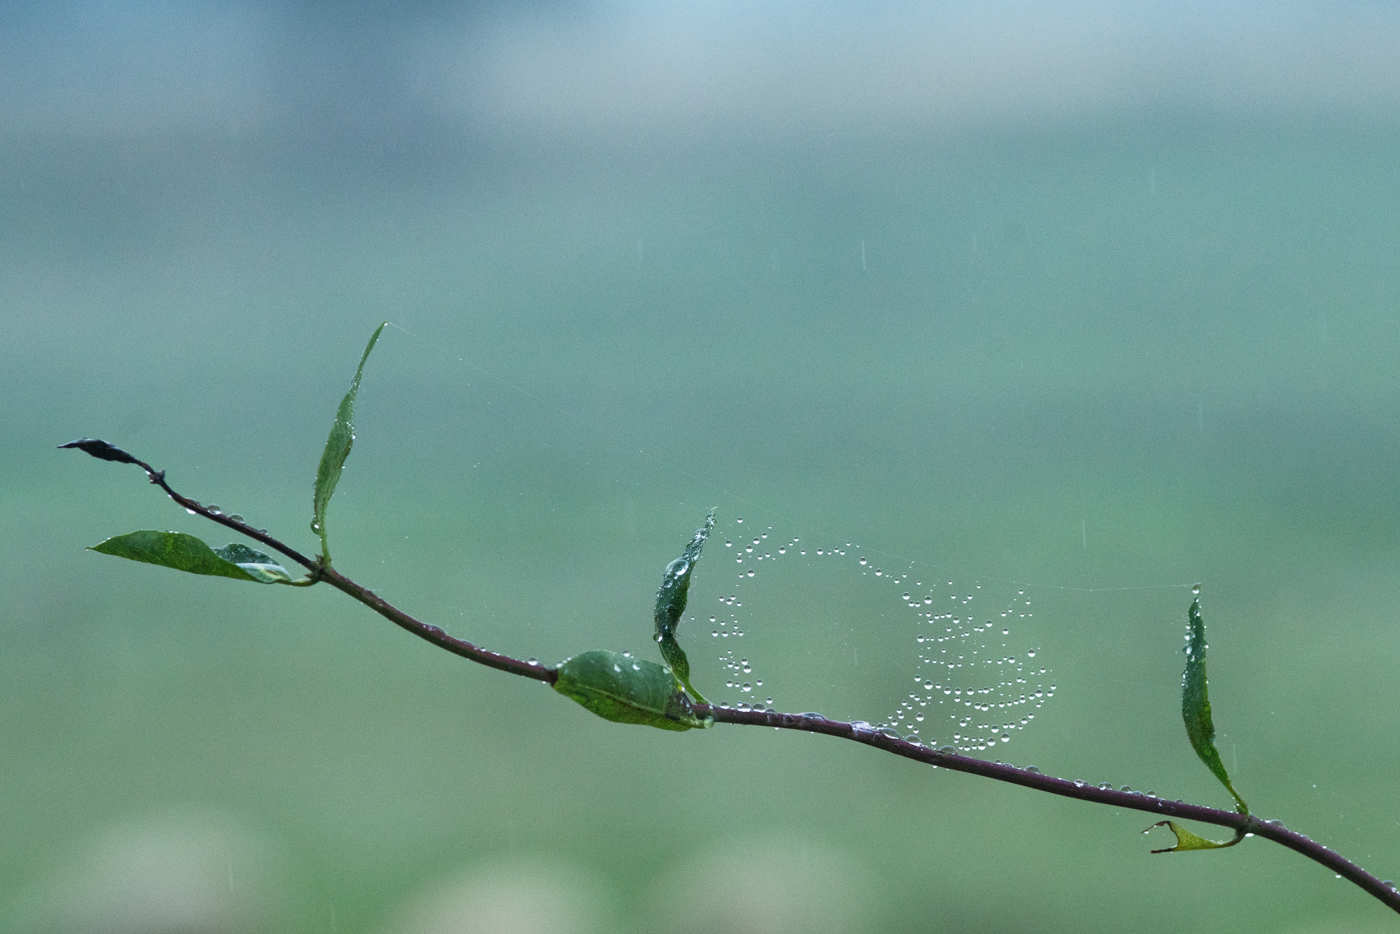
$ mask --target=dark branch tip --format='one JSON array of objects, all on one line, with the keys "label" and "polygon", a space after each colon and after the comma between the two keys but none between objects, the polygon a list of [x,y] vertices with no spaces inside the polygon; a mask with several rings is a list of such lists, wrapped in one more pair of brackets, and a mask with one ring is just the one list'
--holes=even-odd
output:
[{"label": "dark branch tip", "polygon": [[82,438],[58,446],[59,449],[78,449],[96,458],[121,463],[140,464],[138,460],[123,450],[102,440],[96,439]]}]

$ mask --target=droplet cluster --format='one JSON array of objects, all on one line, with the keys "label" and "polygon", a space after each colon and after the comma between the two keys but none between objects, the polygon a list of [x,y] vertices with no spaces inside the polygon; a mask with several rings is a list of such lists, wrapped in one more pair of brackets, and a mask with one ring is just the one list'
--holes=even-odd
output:
[{"label": "droplet cluster", "polygon": [[1030,598],[1020,589],[990,618],[979,614],[975,604],[983,589],[980,583],[958,591],[951,580],[942,585],[915,580],[912,589],[903,592],[901,600],[916,617],[917,668],[913,678],[917,688],[900,701],[891,716],[892,722],[917,732],[929,713],[940,709],[953,721],[952,743],[959,749],[981,751],[1009,741],[1013,733],[1027,726],[1056,690],[1046,665],[1036,662],[1037,647],[1013,647],[1012,632],[1033,620]]},{"label": "droplet cluster", "polygon": [[[765,696],[763,701],[756,702],[764,682],[742,650],[740,645],[731,644],[723,647],[719,660],[725,673],[725,686],[740,697],[736,708],[763,710],[772,705],[772,696]],[[733,536],[725,541],[726,555],[734,555],[739,567],[735,586],[753,579],[760,561],[772,559],[772,550],[765,547],[771,528],[748,541],[735,541]],[[720,611],[709,617],[712,637],[718,639],[739,639],[745,636],[736,611],[744,605],[736,592],[719,596]],[[743,526],[743,518],[737,518],[736,525]]]},{"label": "droplet cluster", "polygon": [[[934,743],[933,734],[939,733],[961,751],[982,751],[1009,741],[1015,732],[1026,727],[1055,692],[1050,670],[1036,659],[1040,649],[1024,640],[1034,618],[1031,601],[1022,588],[996,588],[997,596],[984,597],[982,583],[956,581],[915,572],[916,566],[888,571],[853,543],[813,546],[795,537],[772,537],[772,528],[746,533],[742,517],[722,545],[737,572],[718,599],[718,609],[708,617],[711,636],[720,642],[725,684],[740,709],[772,707],[771,696],[756,704],[764,681],[743,650],[743,591],[755,585],[764,566],[789,555],[800,556],[878,581],[881,593],[899,601],[909,620],[914,689],[898,702],[886,722],[873,727],[892,729]],[[997,609],[987,613],[979,608],[986,599],[996,600]]]}]

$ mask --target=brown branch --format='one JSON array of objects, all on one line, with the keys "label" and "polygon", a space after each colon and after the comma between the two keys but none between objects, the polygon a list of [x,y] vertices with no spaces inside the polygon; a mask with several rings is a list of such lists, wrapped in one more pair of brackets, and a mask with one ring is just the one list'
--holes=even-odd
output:
[{"label": "brown branch", "polygon": [[723,706],[695,707],[698,716],[712,715],[716,721],[822,733],[858,742],[923,763],[980,776],[1070,798],[1145,812],[1164,818],[1178,818],[1216,825],[1275,841],[1319,863],[1368,892],[1394,910],[1400,913],[1400,891],[1328,848],[1280,823],[1232,811],[1190,804],[1135,792],[1048,776],[1032,770],[969,757],[899,738],[895,732],[826,718],[816,714],[796,714],[728,708]]},{"label": "brown branch", "polygon": [[[960,755],[950,747],[939,749],[901,738],[892,730],[874,728],[865,723],[830,720],[818,714],[797,714],[696,704],[692,710],[698,717],[712,716],[718,722],[820,733],[858,742],[919,762],[1084,801],[1146,812],[1161,818],[1177,818],[1221,826],[1243,834],[1264,837],[1304,855],[1365,890],[1392,909],[1400,913],[1400,891],[1335,852],[1276,821],[1262,820],[1254,815],[1184,803],[1137,792],[1048,776],[1029,769]],[[80,449],[100,459],[137,465],[173,500],[188,511],[239,532],[275,550],[309,570],[313,580],[325,581],[409,632],[442,649],[485,666],[552,684],[558,673],[552,668],[487,650],[412,617],[318,559],[310,559],[268,534],[237,518],[209,508],[174,491],[166,481],[165,474],[116,447],[95,439],[83,439],[59,446]]]}]

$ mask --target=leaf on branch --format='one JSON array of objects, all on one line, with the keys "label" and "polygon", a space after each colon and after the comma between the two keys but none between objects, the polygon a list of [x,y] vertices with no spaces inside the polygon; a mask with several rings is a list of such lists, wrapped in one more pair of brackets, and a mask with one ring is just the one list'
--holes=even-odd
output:
[{"label": "leaf on branch", "polygon": [[696,701],[707,703],[703,696],[693,688],[689,680],[690,668],[687,657],[676,640],[675,632],[686,606],[691,576],[706,541],[715,524],[716,509],[711,509],[702,528],[698,529],[680,557],[670,563],[666,569],[657,595],[655,609],[655,640],[658,644],[662,655],[684,687]]},{"label": "leaf on branch", "polygon": [[366,360],[387,323],[386,321],[375,330],[366,347],[350,389],[341,401],[319,464],[314,489],[314,512],[311,528],[320,538],[323,558],[328,564],[330,559],[327,543],[325,520],[328,503],[335,489],[354,440],[353,416],[354,404]]},{"label": "leaf on branch", "polygon": [[93,439],[83,438],[60,445],[59,449],[78,449],[96,458],[120,463],[139,464],[138,460],[123,450],[99,439]]},{"label": "leaf on branch", "polygon": [[1157,823],[1143,831],[1144,834],[1157,827],[1167,826],[1176,837],[1176,844],[1168,848],[1151,850],[1154,854],[1158,853],[1175,852],[1221,848],[1232,846],[1240,842],[1245,836],[1244,830],[1239,830],[1233,839],[1223,842],[1216,842],[1201,837],[1182,827],[1173,821],[1165,820]]},{"label": "leaf on branch", "polygon": [[213,549],[200,539],[184,533],[141,530],[110,538],[89,549],[101,553],[158,565],[192,573],[265,583],[293,583],[291,576],[269,556],[242,544],[234,543],[219,549]]},{"label": "leaf on branch", "polygon": [[[1182,714],[1189,740],[1196,753],[1236,800],[1238,812],[1249,814],[1248,806],[1235,790],[1213,742],[1215,734],[1208,697],[1206,666],[1207,646],[1198,595],[1188,610],[1189,635],[1185,649],[1187,660],[1183,675]],[[1190,849],[1202,847],[1183,847]]]},{"label": "leaf on branch", "polygon": [[676,731],[712,726],[713,717],[703,718],[696,716],[679,680],[670,668],[652,662],[605,650],[593,650],[574,657],[558,666],[554,689],[577,702],[596,715],[613,722],[646,725]]}]

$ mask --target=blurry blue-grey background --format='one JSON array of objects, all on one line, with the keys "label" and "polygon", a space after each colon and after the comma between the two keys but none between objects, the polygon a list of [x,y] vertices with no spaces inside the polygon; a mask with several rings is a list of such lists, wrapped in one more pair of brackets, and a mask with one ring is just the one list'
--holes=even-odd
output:
[{"label": "blurry blue-grey background", "polygon": [[[935,770],[825,738],[728,727],[682,734],[606,724],[547,689],[434,651],[328,587],[299,591],[181,575],[84,551],[110,534],[163,527],[229,541],[166,501],[137,471],[53,448],[80,435],[105,438],[166,469],[174,485],[310,550],[311,479],[333,412],[373,326],[393,320],[365,371],[354,450],[329,515],[336,567],[417,615],[498,650],[551,663],[590,647],[650,653],[650,605],[662,571],[713,505],[721,516],[682,628],[699,688],[740,703],[720,656],[746,658],[776,707],[882,721],[915,684],[918,626],[874,564],[1001,608],[1026,597],[1036,612],[1014,631],[1051,671],[1056,697],[987,757],[1224,807],[1230,802],[1186,744],[1177,701],[1189,584],[1203,582],[1215,716],[1225,763],[1255,811],[1311,834],[1386,878],[1400,878],[1400,68],[1400,10],[1378,3],[1062,4],[163,2],[7,2],[0,26],[0,925],[15,932],[361,932],[1374,931],[1394,929],[1392,913],[1313,863],[1257,840],[1225,852],[1151,857],[1150,819]],[[872,565],[786,561],[747,583],[743,637],[711,637],[707,618],[736,587],[731,548],[758,536],[860,547]],[[923,735],[948,741],[941,713]]]}]

